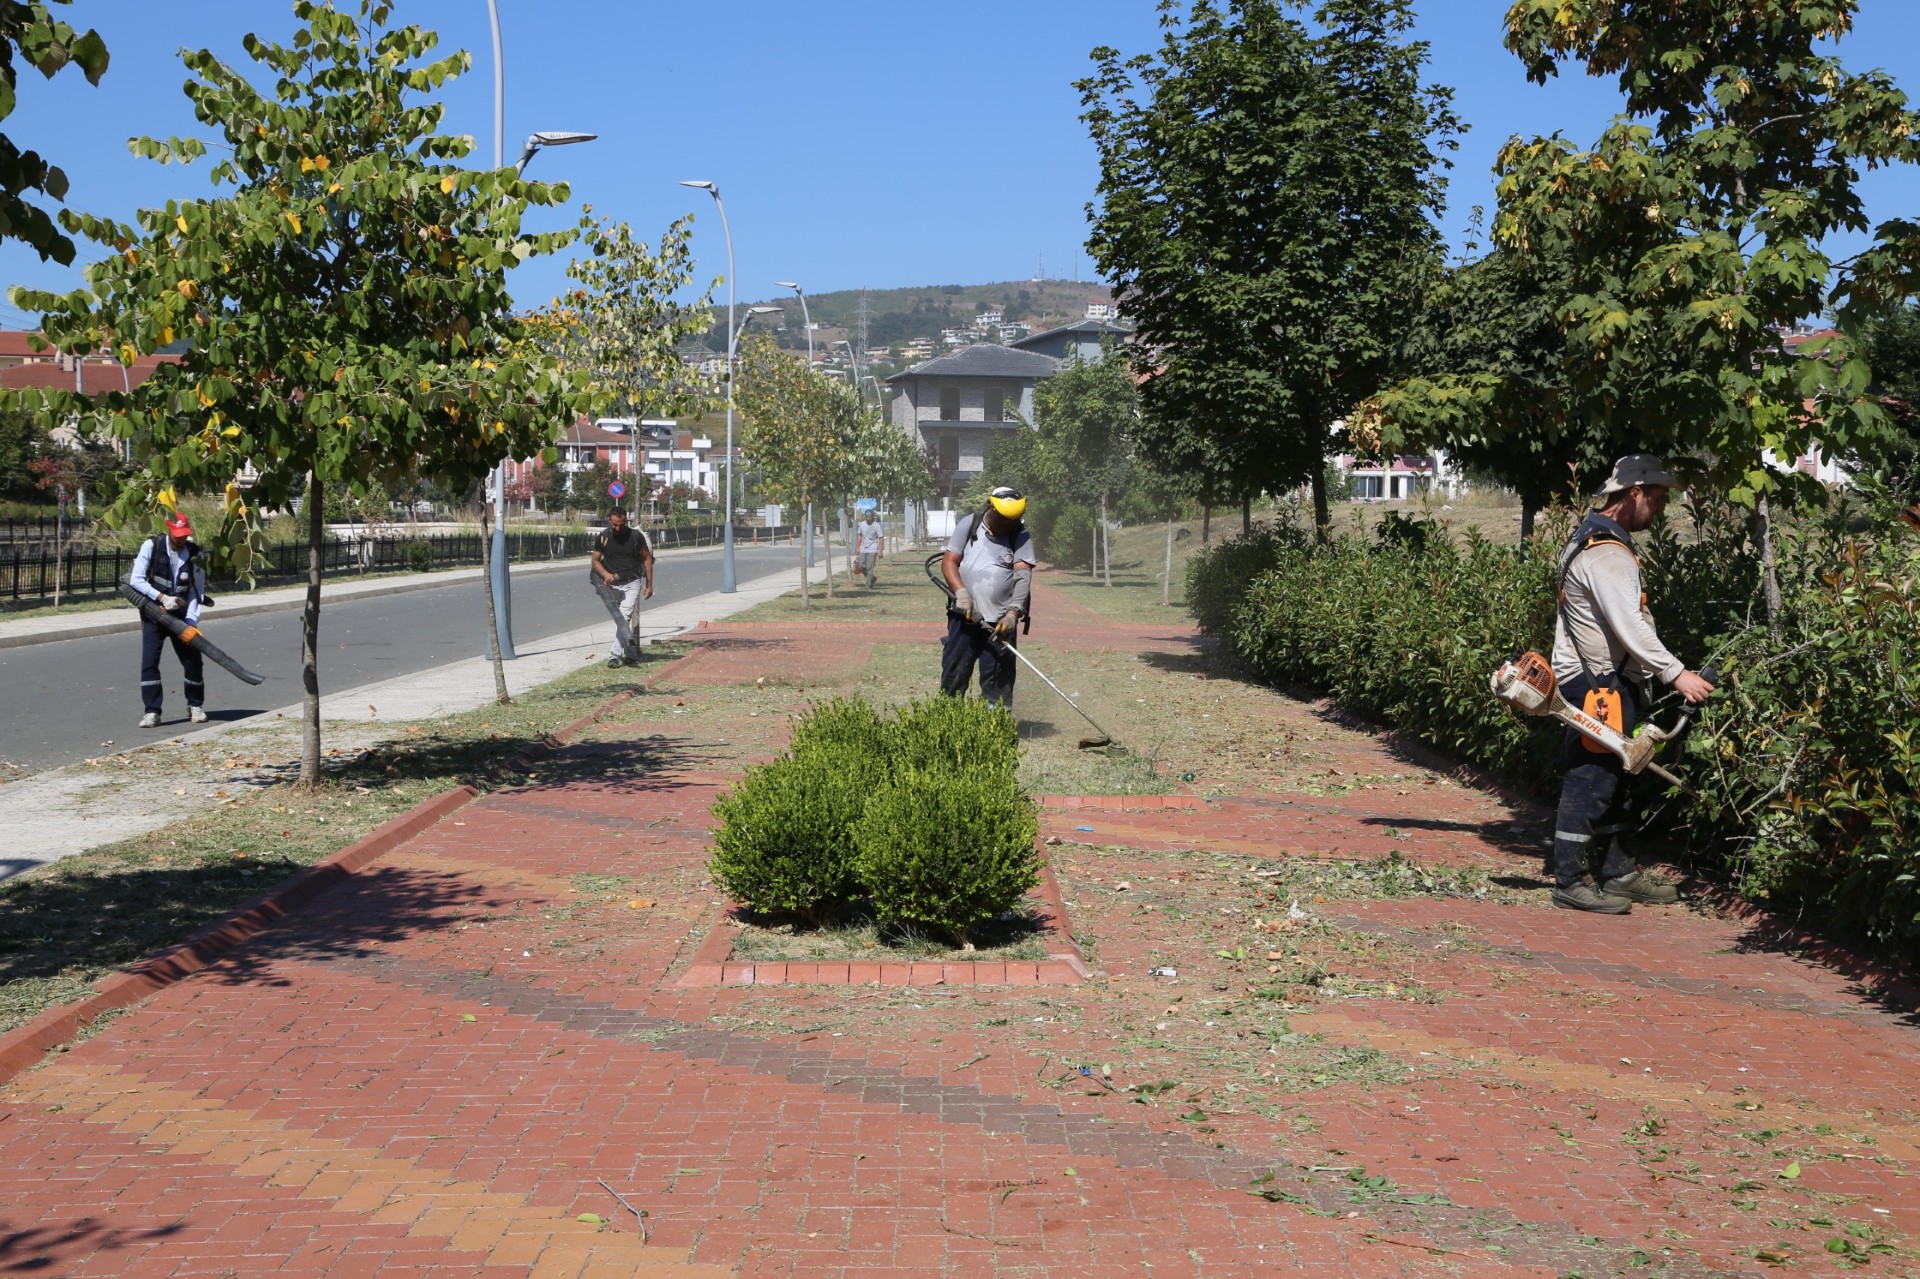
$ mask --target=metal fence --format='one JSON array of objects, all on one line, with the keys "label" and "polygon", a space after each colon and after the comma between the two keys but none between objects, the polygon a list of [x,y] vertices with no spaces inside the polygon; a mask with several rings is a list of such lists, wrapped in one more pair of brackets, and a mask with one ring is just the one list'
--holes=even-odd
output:
[{"label": "metal fence", "polygon": [[[420,572],[482,563],[480,533],[328,541],[322,550],[324,576],[401,571]],[[79,599],[112,594],[130,570],[137,551],[73,543],[62,554],[62,597]],[[0,600],[42,602],[54,595],[56,559],[49,544],[28,544],[25,540],[0,545]],[[594,533],[509,532],[507,536],[509,562],[530,563],[579,558],[589,555]],[[722,524],[651,527],[645,530],[655,549],[713,546],[722,541]],[[308,547],[299,543],[274,544],[256,575],[260,581],[304,578],[308,570]],[[735,528],[736,545],[785,544],[799,533],[797,525],[771,528]]]}]

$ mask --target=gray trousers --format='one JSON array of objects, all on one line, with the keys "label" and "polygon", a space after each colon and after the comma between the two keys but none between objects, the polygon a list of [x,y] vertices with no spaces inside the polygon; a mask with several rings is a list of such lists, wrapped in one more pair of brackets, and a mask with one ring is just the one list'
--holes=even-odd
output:
[{"label": "gray trousers", "polygon": [[596,576],[593,583],[594,588],[614,620],[616,650],[622,657],[635,658],[639,657],[638,630],[638,619],[645,579],[638,579],[612,587]]}]

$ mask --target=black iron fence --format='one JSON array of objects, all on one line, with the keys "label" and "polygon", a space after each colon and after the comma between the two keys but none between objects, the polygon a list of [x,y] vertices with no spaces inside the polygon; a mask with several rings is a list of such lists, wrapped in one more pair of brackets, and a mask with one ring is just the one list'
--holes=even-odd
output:
[{"label": "black iron fence", "polygon": [[[480,533],[332,540],[323,545],[323,572],[326,577],[400,571],[422,572],[480,564],[482,560]],[[62,598],[82,599],[115,593],[131,568],[136,551],[73,542],[59,558]],[[46,603],[55,594],[56,560],[50,539],[41,545],[20,541],[0,545],[0,601]],[[583,558],[590,553],[594,534],[510,531],[507,536],[509,562],[524,563]],[[274,544],[255,576],[262,583],[304,578],[308,570],[308,548],[300,543]],[[645,529],[655,549],[713,546],[723,540],[722,524],[668,526]],[[764,544],[785,545],[799,534],[797,525],[768,528],[735,528],[736,547]]]}]

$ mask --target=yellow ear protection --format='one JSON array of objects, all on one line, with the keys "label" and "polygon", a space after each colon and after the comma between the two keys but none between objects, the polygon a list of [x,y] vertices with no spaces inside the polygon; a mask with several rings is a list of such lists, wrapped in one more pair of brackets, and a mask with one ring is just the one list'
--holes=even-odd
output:
[{"label": "yellow ear protection", "polygon": [[1006,518],[1018,520],[1023,514],[1027,505],[1027,498],[1016,489],[1002,485],[991,492],[989,499],[992,508]]}]

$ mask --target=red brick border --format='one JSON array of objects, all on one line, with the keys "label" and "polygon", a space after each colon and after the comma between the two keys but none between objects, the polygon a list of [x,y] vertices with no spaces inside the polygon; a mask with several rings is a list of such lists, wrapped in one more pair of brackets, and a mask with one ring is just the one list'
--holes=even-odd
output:
[{"label": "red brick border", "polygon": [[0,1037],[0,1084],[39,1061],[48,1051],[62,1047],[97,1017],[129,1006],[199,970],[272,925],[298,905],[330,889],[348,875],[388,853],[479,795],[474,787],[464,785],[427,800],[383,824],[361,840],[316,863],[184,941],[101,980],[91,997],[49,1010]]},{"label": "red brick border", "polygon": [[1048,945],[1048,958],[1042,961],[788,962],[746,963],[731,960],[734,941],[725,924],[743,910],[731,901],[721,912],[676,985],[686,987],[792,984],[837,985],[878,984],[900,986],[957,985],[988,986],[1037,985],[1073,985],[1089,979],[1092,974],[1072,937],[1061,892],[1049,859],[1042,853],[1039,880],[1031,895],[1039,905],[1042,930]]}]

